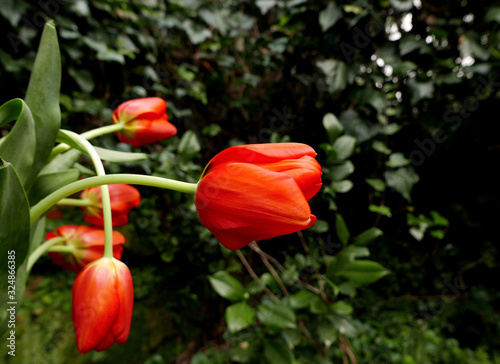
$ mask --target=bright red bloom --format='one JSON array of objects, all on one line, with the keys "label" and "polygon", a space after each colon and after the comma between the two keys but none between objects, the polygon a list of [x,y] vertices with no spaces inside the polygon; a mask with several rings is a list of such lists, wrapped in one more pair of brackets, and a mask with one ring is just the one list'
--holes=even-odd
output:
[{"label": "bright red bloom", "polygon": [[113,258],[101,258],[85,267],[76,278],[73,287],[73,303],[72,308],[73,322],[78,350],[83,354],[91,350],[100,351],[107,349],[116,342],[121,345],[127,340],[130,330],[133,307],[133,284],[131,274],[127,266],[120,261]]},{"label": "bright red bloom", "polygon": [[[65,225],[56,229],[56,233],[50,232],[46,234],[46,241],[55,237],[64,237],[64,243],[54,245],[72,246],[74,250],[73,254],[67,253],[48,252],[48,254],[54,263],[68,270],[78,273],[88,264],[102,257],[104,252],[104,245],[105,237],[103,229],[90,226],[80,225]],[[113,231],[113,256],[120,261],[123,249],[123,245],[126,241],[124,236],[119,231]]]},{"label": "bright red bloom", "polygon": [[121,142],[129,144],[134,147],[138,147],[157,142],[176,135],[177,131],[176,127],[168,121],[168,116],[166,112],[167,104],[163,99],[156,97],[151,97],[147,98],[137,99],[127,101],[121,104],[114,110],[112,118],[114,124],[121,123],[125,124],[125,129],[116,133]]},{"label": "bright red bloom", "polygon": [[[139,192],[135,187],[125,184],[113,184],[108,186],[110,195],[112,215],[112,226],[120,226],[125,225],[129,222],[128,215],[131,209],[139,205],[141,197]],[[101,186],[85,189],[81,194],[81,198],[89,201],[91,205],[82,208],[84,218],[87,222],[96,226],[104,227],[102,208]]]},{"label": "bright red bloom", "polygon": [[313,225],[317,218],[312,215],[307,201],[317,193],[321,186],[321,167],[315,159],[316,153],[312,148],[304,144],[294,143],[278,143],[235,146],[225,150],[214,157],[206,167],[195,193],[195,202],[200,220],[226,248],[233,250],[240,249],[255,240],[262,240],[303,230]]}]

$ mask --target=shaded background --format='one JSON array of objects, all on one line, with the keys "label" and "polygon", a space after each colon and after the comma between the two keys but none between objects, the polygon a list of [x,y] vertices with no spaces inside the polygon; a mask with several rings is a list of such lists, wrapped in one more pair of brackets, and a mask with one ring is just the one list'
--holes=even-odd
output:
[{"label": "shaded background", "polygon": [[[209,159],[228,146],[246,143],[294,141],[313,145],[323,168],[324,188],[310,203],[319,222],[309,231],[258,243],[261,248],[285,267],[280,274],[288,292],[279,286],[257,252],[247,247],[242,250],[254,270],[288,309],[270,321],[262,315],[271,299],[253,280],[236,254],[225,250],[199,222],[191,196],[139,186],[143,200],[131,214],[131,223],[120,229],[127,237],[123,260],[133,271],[135,303],[131,334],[126,344],[101,353],[79,354],[75,346],[71,318],[71,288],[75,275],[60,270],[45,256],[34,266],[18,321],[16,358],[5,357],[6,362],[19,363],[340,363],[499,363],[499,270],[497,265],[499,128],[498,119],[500,39],[500,6],[484,1],[445,1],[437,5],[418,0],[367,1],[248,0],[204,1],[13,1],[0,1],[2,36],[0,40],[0,103],[24,95],[44,22],[53,17],[58,30],[63,68],[61,103],[64,127],[79,132],[110,123],[112,111],[124,100],[155,95],[167,99],[170,121],[179,128],[177,137],[140,149],[150,154],[149,162],[106,165],[107,171],[149,174],[195,182]],[[333,272],[341,253],[362,232],[375,227],[384,233],[368,245],[370,258],[391,272],[372,284],[360,284]],[[210,277],[223,270],[245,286],[246,296],[234,301],[218,294]],[[227,307],[243,302],[258,314],[242,328],[235,328],[235,319],[227,316]],[[77,209],[52,210],[49,230],[66,223],[84,223]],[[129,147],[110,136],[94,141],[96,145],[127,151]],[[353,147],[336,144],[335,125],[343,126],[344,141],[356,141]],[[310,296],[298,280],[320,288],[326,297]],[[367,252],[356,250],[362,260]]]}]

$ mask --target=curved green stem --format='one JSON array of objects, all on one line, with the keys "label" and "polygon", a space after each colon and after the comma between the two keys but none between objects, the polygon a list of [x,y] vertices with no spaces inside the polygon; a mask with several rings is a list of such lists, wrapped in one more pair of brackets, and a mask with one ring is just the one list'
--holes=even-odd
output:
[{"label": "curved green stem", "polygon": [[90,205],[90,201],[85,199],[78,199],[66,198],[57,202],[57,205],[64,206],[84,206],[82,207],[88,206]]},{"label": "curved green stem", "polygon": [[36,248],[31,254],[28,259],[27,268],[26,268],[29,273],[31,269],[34,264],[40,257],[43,253],[44,253],[55,244],[64,242],[66,240],[62,237],[55,237],[53,238],[48,240],[43,243]]},{"label": "curved green stem", "polygon": [[[113,256],[113,251],[112,234],[113,236],[111,205],[109,190],[108,185],[101,185],[101,194],[102,206],[103,220],[105,240],[103,257],[112,258]],[[59,136],[68,140],[70,144],[76,144],[75,146],[80,147],[88,153],[94,165],[98,176],[105,176],[105,172],[104,167],[100,158],[93,146],[85,139],[78,134],[71,131],[61,129],[59,132]]]},{"label": "curved green stem", "polygon": [[[125,124],[121,123],[116,124],[108,125],[91,130],[80,134],[81,137],[88,140],[104,135],[116,132],[124,129]],[[49,157],[48,161],[50,161],[54,158],[59,154],[71,148],[68,144],[62,143],[54,147]]]},{"label": "curved green stem", "polygon": [[197,183],[190,183],[173,180],[160,177],[131,174],[114,174],[112,175],[98,176],[86,178],[67,185],[54,192],[43,199],[31,208],[30,215],[32,223],[41,216],[51,207],[64,198],[87,188],[103,185],[116,184],[125,184],[150,186],[172,190],[185,193],[194,194],[196,191]]}]

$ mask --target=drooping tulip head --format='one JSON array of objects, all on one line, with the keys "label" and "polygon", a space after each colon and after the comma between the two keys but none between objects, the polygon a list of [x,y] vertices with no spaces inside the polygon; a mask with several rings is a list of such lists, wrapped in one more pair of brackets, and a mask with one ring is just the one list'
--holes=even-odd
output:
[{"label": "drooping tulip head", "polygon": [[[78,273],[88,264],[102,257],[104,252],[104,247],[105,235],[103,229],[84,225],[65,225],[56,229],[56,232],[50,232],[46,234],[46,241],[55,237],[63,237],[65,242],[56,244],[54,246],[62,245],[72,247],[74,251],[71,253],[48,252],[48,254],[54,263],[68,270]],[[120,261],[123,249],[123,245],[126,241],[124,236],[119,231],[113,231],[113,256]]]},{"label": "drooping tulip head", "polygon": [[303,230],[313,225],[317,219],[311,212],[308,202],[321,188],[321,167],[315,159],[316,153],[312,148],[304,144],[293,143],[238,145],[229,148],[215,156],[206,167],[195,193],[195,202],[200,220],[226,248],[233,250],[240,249],[255,240],[262,240]]},{"label": "drooping tulip head", "polygon": [[[128,215],[131,209],[139,205],[141,197],[139,192],[135,187],[125,184],[112,184],[108,186],[109,190],[111,204],[112,218],[112,226],[122,226],[127,224],[129,220]],[[104,226],[102,206],[101,186],[96,186],[84,190],[81,194],[81,199],[87,200],[89,205],[82,208],[84,219],[89,223],[96,226],[102,227]]]},{"label": "drooping tulip head", "polygon": [[113,258],[102,258],[86,266],[77,276],[73,285],[72,314],[77,346],[79,351],[83,354],[91,350],[100,351],[107,349],[115,343],[122,344],[126,342],[130,331],[133,307],[133,285],[131,273],[125,264]]},{"label": "drooping tulip head", "polygon": [[176,127],[170,123],[166,111],[167,105],[164,99],[156,97],[149,97],[147,98],[135,99],[127,101],[121,104],[114,110],[112,118],[114,124],[120,123],[124,123],[124,129],[116,133],[121,142],[129,144],[134,147],[138,147],[158,142],[173,136],[177,133]]}]

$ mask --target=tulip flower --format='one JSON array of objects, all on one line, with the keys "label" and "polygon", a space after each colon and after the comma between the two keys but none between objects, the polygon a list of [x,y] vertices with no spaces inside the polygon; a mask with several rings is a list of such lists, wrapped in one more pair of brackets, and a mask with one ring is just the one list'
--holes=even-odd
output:
[{"label": "tulip flower", "polygon": [[[74,247],[73,253],[67,253],[49,252],[48,254],[54,263],[68,270],[78,273],[88,264],[102,257],[104,252],[104,245],[105,237],[103,229],[84,225],[65,225],[56,229],[56,232],[50,232],[46,234],[46,241],[55,237],[64,237],[64,244],[55,244],[54,246],[60,245]],[[116,259],[120,260],[123,249],[123,245],[126,241],[124,236],[119,231],[113,231],[113,255]]]},{"label": "tulip flower", "polygon": [[[108,186],[110,195],[112,216],[112,222],[113,226],[122,226],[128,224],[128,214],[132,208],[137,207],[140,203],[140,193],[135,187],[125,184],[113,184]],[[104,227],[102,208],[101,188],[98,186],[85,189],[81,194],[80,198],[88,201],[89,205],[82,208],[84,220],[95,226]]]},{"label": "tulip flower", "polygon": [[199,182],[195,195],[195,202],[200,220],[227,249],[234,250],[240,249],[255,240],[262,240],[303,230],[313,225],[317,219],[311,212],[308,202],[321,188],[321,167],[315,159],[316,153],[310,146],[297,143],[280,143],[278,144],[262,144],[235,146],[225,150],[214,157],[206,167]]},{"label": "tulip flower", "polygon": [[101,258],[88,265],[79,273],[74,282],[72,291],[73,295],[72,315],[78,350],[83,354],[91,350],[100,351],[107,349],[116,342],[121,345],[127,340],[130,329],[133,306],[133,284],[131,274],[127,266],[120,261],[113,258]]},{"label": "tulip flower", "polygon": [[129,144],[134,147],[138,147],[157,142],[171,137],[177,133],[176,127],[168,121],[168,116],[166,113],[167,104],[163,99],[156,97],[148,97],[150,98],[135,99],[127,101],[119,105],[113,112],[112,119],[114,124],[123,123],[125,128],[117,133],[118,138],[121,142]]}]

